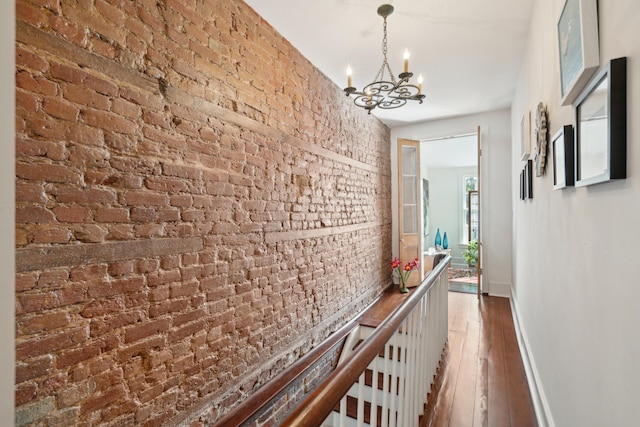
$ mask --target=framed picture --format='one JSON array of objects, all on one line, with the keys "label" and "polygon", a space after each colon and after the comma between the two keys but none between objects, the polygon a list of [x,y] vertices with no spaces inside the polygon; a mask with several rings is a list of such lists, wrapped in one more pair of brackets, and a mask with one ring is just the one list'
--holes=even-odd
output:
[{"label": "framed picture", "polygon": [[557,24],[557,30],[561,84],[561,105],[570,105],[575,100],[586,83],[597,70],[599,63],[598,21],[597,10],[597,0],[566,0],[565,4]]},{"label": "framed picture", "polygon": [[552,146],[553,189],[555,190],[574,185],[574,137],[573,126],[569,125],[565,125],[554,135],[551,142]]},{"label": "framed picture", "polygon": [[526,198],[531,199],[533,198],[533,161],[530,159],[528,159],[525,168],[525,180],[526,194]]},{"label": "framed picture", "polygon": [[528,111],[524,113],[521,122],[521,160],[526,160],[530,157],[531,151],[531,143],[530,116],[530,112]]},{"label": "framed picture", "polygon": [[423,234],[426,238],[429,234],[429,183],[428,179],[423,178]]},{"label": "framed picture", "polygon": [[626,57],[611,60],[611,61],[599,71],[589,83],[576,101],[576,126],[575,151],[576,165],[575,186],[585,186],[615,179],[626,179],[627,113],[627,93],[626,84],[627,76]]},{"label": "framed picture", "polygon": [[525,186],[524,171],[523,169],[520,173],[520,198],[521,200],[525,200]]}]

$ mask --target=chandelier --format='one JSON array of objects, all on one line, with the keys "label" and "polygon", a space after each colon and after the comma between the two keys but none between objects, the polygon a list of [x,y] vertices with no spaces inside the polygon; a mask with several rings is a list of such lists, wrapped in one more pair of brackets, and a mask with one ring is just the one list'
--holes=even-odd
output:
[{"label": "chandelier", "polygon": [[[383,62],[373,81],[364,87],[362,91],[358,91],[352,84],[352,71],[350,65],[347,69],[348,87],[344,89],[347,97],[354,95],[354,104],[365,109],[370,113],[377,107],[383,109],[394,109],[405,105],[408,100],[417,101],[421,104],[425,96],[422,92],[422,74],[418,78],[417,86],[408,82],[413,75],[409,70],[409,52],[405,49],[404,56],[404,71],[398,76],[399,80],[395,79],[387,59],[387,17],[393,13],[394,9],[390,4],[384,4],[377,9],[377,13],[384,18],[382,44]],[[385,80],[385,73],[388,73],[389,80]]]}]

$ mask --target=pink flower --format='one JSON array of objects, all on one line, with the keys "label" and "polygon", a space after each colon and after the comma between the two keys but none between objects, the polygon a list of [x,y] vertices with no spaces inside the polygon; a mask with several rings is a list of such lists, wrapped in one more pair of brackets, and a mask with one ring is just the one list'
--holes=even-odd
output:
[{"label": "pink flower", "polygon": [[412,271],[418,269],[420,266],[418,257],[413,259],[413,260],[406,263],[401,269],[402,264],[397,256],[390,263],[392,271],[394,271],[399,275],[401,283],[401,292],[407,292],[406,284]]}]

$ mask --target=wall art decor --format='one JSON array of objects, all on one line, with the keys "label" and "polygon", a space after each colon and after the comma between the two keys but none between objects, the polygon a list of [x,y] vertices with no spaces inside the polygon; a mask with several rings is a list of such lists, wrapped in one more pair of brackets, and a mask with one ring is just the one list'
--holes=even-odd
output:
[{"label": "wall art decor", "polygon": [[561,90],[561,105],[570,105],[577,97],[584,86],[599,67],[599,50],[597,4],[597,0],[566,0],[557,24],[557,31],[559,55]]},{"label": "wall art decor", "polygon": [[531,149],[531,134],[530,125],[531,117],[530,111],[526,111],[523,115],[521,122],[521,160],[526,160],[530,157]]},{"label": "wall art decor", "polygon": [[536,176],[541,176],[544,174],[546,163],[548,139],[548,112],[546,107],[542,102],[538,104],[536,112],[536,128],[535,132],[536,138],[535,165],[536,163]]},{"label": "wall art decor", "polygon": [[520,198],[521,200],[525,200],[525,184],[524,175],[524,171],[523,169],[520,173]]},{"label": "wall art decor", "polygon": [[528,159],[525,168],[525,176],[526,196],[529,200],[533,198],[533,161],[530,159]]},{"label": "wall art decor", "polygon": [[427,241],[426,237],[429,235],[429,183],[428,179],[423,178],[423,234],[425,238],[425,241]]},{"label": "wall art decor", "polygon": [[621,57],[610,61],[596,74],[576,100],[576,124],[575,151],[576,165],[575,186],[585,186],[615,179],[626,179],[627,121],[627,76],[626,57]]},{"label": "wall art decor", "polygon": [[551,141],[552,164],[553,178],[553,189],[555,190],[574,185],[574,137],[573,126],[569,125],[565,125],[554,135]]}]

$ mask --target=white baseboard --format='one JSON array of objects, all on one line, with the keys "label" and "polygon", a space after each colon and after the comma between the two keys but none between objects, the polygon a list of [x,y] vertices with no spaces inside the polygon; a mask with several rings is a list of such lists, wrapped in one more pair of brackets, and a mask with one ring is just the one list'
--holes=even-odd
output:
[{"label": "white baseboard", "polygon": [[521,354],[534,409],[539,427],[555,427],[549,406],[546,397],[542,388],[538,373],[532,356],[529,350],[530,347],[524,330],[519,320],[519,311],[516,302],[512,296],[510,300],[512,315],[519,348]]},{"label": "white baseboard", "polygon": [[[490,296],[502,297],[509,298],[511,297],[511,284],[507,283],[493,282],[488,282],[488,292]],[[485,289],[482,290],[485,291]]]}]

